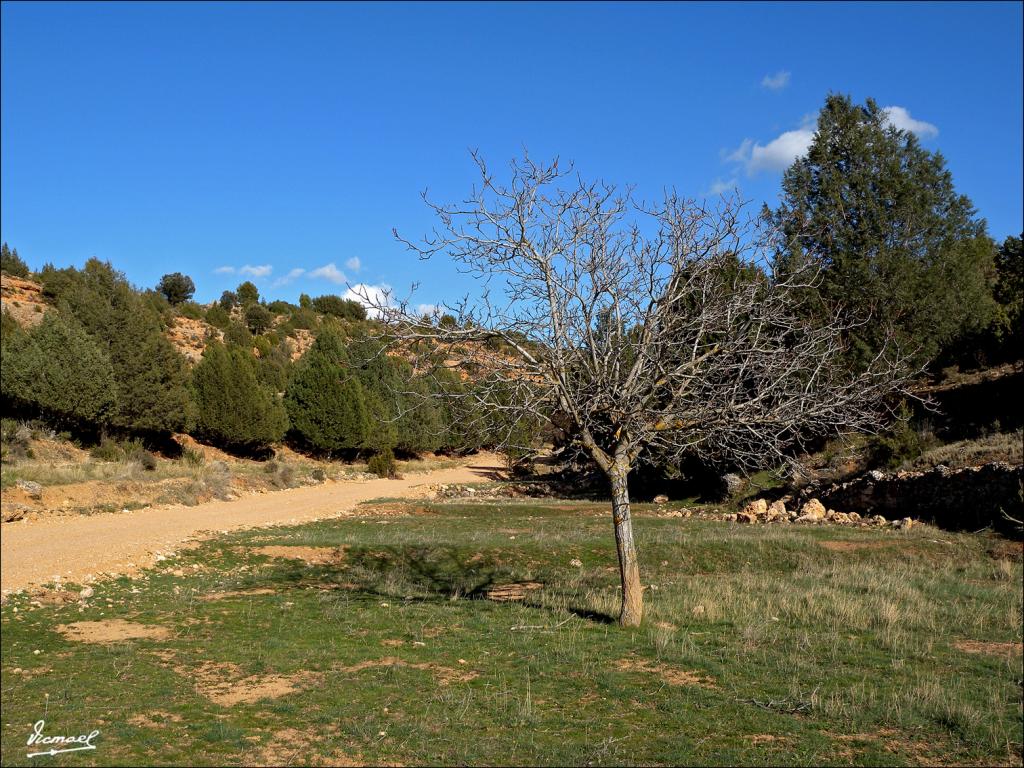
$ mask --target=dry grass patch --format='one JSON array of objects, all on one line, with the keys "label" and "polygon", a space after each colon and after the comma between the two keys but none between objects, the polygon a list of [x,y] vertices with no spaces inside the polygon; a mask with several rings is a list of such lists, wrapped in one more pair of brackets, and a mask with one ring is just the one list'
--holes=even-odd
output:
[{"label": "dry grass patch", "polygon": [[168,727],[168,723],[178,723],[182,721],[182,716],[161,711],[153,711],[148,713],[134,715],[128,718],[128,724],[138,727],[156,729],[163,729]]},{"label": "dry grass patch", "polygon": [[243,597],[258,596],[276,594],[277,590],[270,588],[252,588],[254,589],[214,592],[201,596],[199,599],[205,602],[217,601],[237,597]]},{"label": "dry grass patch", "polygon": [[684,670],[645,660],[632,658],[624,658],[615,663],[619,670],[630,672],[642,672],[654,675],[667,684],[677,686],[690,686],[694,685],[707,688],[716,688],[714,680],[696,672]]},{"label": "dry grass patch", "polygon": [[55,629],[69,639],[81,642],[101,644],[106,644],[139,639],[165,639],[171,636],[171,630],[163,626],[139,624],[120,619],[110,619],[95,621],[83,621],[65,625],[58,625]]},{"label": "dry grass patch", "polygon": [[1002,656],[1022,655],[1024,652],[1024,644],[1017,642],[991,642],[968,640],[964,640],[953,643],[953,647],[966,653]]},{"label": "dry grass patch", "polygon": [[477,678],[479,673],[472,670],[461,670],[428,662],[409,662],[397,657],[390,656],[383,658],[363,661],[352,665],[335,667],[340,671],[351,673],[357,673],[366,669],[381,668],[408,668],[429,671],[436,679],[439,685],[445,686],[455,682],[467,682]]},{"label": "dry grass patch", "polygon": [[869,549],[878,549],[887,548],[893,546],[895,542],[881,541],[820,541],[819,544],[826,549],[835,552],[845,552]]},{"label": "dry grass patch", "polygon": [[250,551],[255,554],[262,555],[277,559],[295,559],[304,561],[307,565],[318,565],[334,563],[344,560],[348,546],[336,547],[323,547],[289,546],[272,545],[256,548]]}]

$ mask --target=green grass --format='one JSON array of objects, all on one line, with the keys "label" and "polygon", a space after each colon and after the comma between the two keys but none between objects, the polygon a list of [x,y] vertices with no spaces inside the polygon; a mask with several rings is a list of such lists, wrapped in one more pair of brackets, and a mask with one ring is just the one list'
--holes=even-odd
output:
[{"label": "green grass", "polygon": [[[968,653],[955,646],[965,640],[1020,644],[1022,633],[1022,563],[992,559],[986,539],[917,526],[908,533],[830,527],[754,526],[656,517],[642,506],[635,519],[648,605],[644,626],[628,630],[614,626],[618,580],[609,515],[600,505],[566,502],[417,505],[418,514],[383,516],[379,503],[366,506],[366,516],[228,535],[161,563],[144,578],[100,584],[87,606],[31,608],[29,596],[12,597],[2,608],[3,765],[24,765],[30,724],[46,715],[47,732],[76,734],[100,728],[96,751],[46,758],[48,764],[345,764],[337,761],[414,764],[858,764],[1016,764],[1021,762],[1023,665],[1019,654]],[[54,629],[60,623],[114,619],[166,627],[171,636],[102,645],[72,641]],[[217,694],[275,677],[292,681],[291,694],[228,706],[216,703]],[[339,547],[330,562],[313,564],[259,554],[261,546]],[[487,600],[490,588],[515,582],[540,582],[523,603]]]}]

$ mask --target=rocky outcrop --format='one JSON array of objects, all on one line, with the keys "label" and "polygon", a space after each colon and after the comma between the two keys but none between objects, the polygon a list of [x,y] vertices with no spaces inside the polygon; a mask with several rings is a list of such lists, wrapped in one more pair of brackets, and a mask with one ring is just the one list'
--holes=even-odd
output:
[{"label": "rocky outcrop", "polygon": [[863,515],[882,515],[891,519],[902,519],[909,515],[951,530],[977,530],[988,527],[1008,535],[1020,536],[1019,530],[1002,513],[1024,520],[1024,502],[1021,497],[1024,484],[1024,467],[998,462],[976,467],[954,470],[941,465],[925,472],[899,472],[888,474],[875,470],[854,480],[822,489],[805,489],[805,494],[819,497],[827,507],[856,511]]}]

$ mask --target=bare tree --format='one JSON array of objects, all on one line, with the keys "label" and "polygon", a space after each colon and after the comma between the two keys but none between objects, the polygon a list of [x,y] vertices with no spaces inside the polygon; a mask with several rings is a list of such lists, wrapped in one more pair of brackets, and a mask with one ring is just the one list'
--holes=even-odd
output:
[{"label": "bare tree", "polygon": [[[642,617],[642,590],[630,511],[629,474],[638,463],[655,453],[663,462],[688,454],[751,468],[779,462],[788,446],[809,436],[879,428],[886,418],[885,397],[902,389],[908,379],[897,355],[880,354],[865,372],[854,376],[841,363],[845,325],[838,319],[826,325],[805,323],[797,309],[800,294],[813,286],[813,275],[774,275],[770,267],[775,235],[761,219],[745,219],[738,201],[722,199],[711,207],[670,194],[657,206],[635,205],[630,191],[580,180],[555,162],[542,166],[526,158],[512,163],[509,182],[497,183],[483,161],[474,153],[482,181],[460,205],[430,205],[441,225],[420,243],[398,238],[425,258],[444,253],[463,270],[483,280],[480,298],[447,308],[459,317],[455,325],[409,311],[410,303],[387,296],[363,296],[386,322],[393,343],[422,351],[447,366],[478,371],[473,386],[458,391],[507,416],[506,425],[537,418],[567,429],[608,478],[622,586],[621,625],[638,625]],[[516,441],[511,427],[502,439],[506,446]]]}]

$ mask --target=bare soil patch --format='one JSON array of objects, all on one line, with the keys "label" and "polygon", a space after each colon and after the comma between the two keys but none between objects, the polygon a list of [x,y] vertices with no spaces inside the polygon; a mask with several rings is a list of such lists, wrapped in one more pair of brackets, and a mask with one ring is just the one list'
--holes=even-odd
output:
[{"label": "bare soil patch", "polygon": [[676,686],[693,685],[708,688],[716,688],[714,680],[696,672],[684,670],[645,660],[630,658],[619,659],[616,665],[618,669],[630,672],[642,672],[655,675],[665,683]]},{"label": "bare soil patch", "polygon": [[335,667],[341,671],[349,673],[356,673],[366,669],[394,667],[424,670],[431,672],[435,677],[439,685],[446,685],[456,682],[467,682],[479,676],[477,672],[469,669],[463,670],[453,668],[428,662],[409,662],[397,657],[390,656],[383,658],[363,661],[352,665]]},{"label": "bare soil patch", "polygon": [[153,712],[134,715],[127,720],[128,724],[138,727],[157,729],[164,729],[168,727],[168,723],[178,723],[182,721],[182,716],[161,711],[151,711]]},{"label": "bare soil patch", "polygon": [[1020,643],[1006,642],[992,642],[968,640],[954,642],[953,647],[966,653],[979,654],[1002,656],[1021,655],[1024,651],[1024,644]]},{"label": "bare soil patch", "polygon": [[[345,767],[370,765],[355,749],[349,755],[338,751],[326,756],[312,754],[324,739],[324,732],[319,730],[304,732],[291,727],[274,732],[267,743],[244,762],[248,765],[264,765],[287,766],[293,765],[338,766]],[[330,728],[330,736],[336,735],[337,728]]]},{"label": "bare soil patch", "polygon": [[336,548],[328,547],[311,547],[303,546],[271,545],[249,550],[253,553],[266,556],[276,559],[286,559],[301,560],[310,565],[319,565],[339,562],[345,559],[346,546]]},{"label": "bare soil patch", "polygon": [[301,690],[315,684],[322,679],[322,674],[314,672],[301,672],[289,675],[270,674],[241,677],[240,669],[233,663],[206,662],[197,668],[176,668],[177,673],[194,678],[197,692],[217,705],[228,707],[240,704],[249,704],[265,699],[275,699]]},{"label": "bare soil patch", "polygon": [[169,628],[156,625],[148,625],[135,623],[120,619],[107,619],[109,620],[75,622],[71,624],[56,626],[57,631],[69,639],[81,642],[101,644],[106,644],[139,639],[166,639],[172,634]]}]

